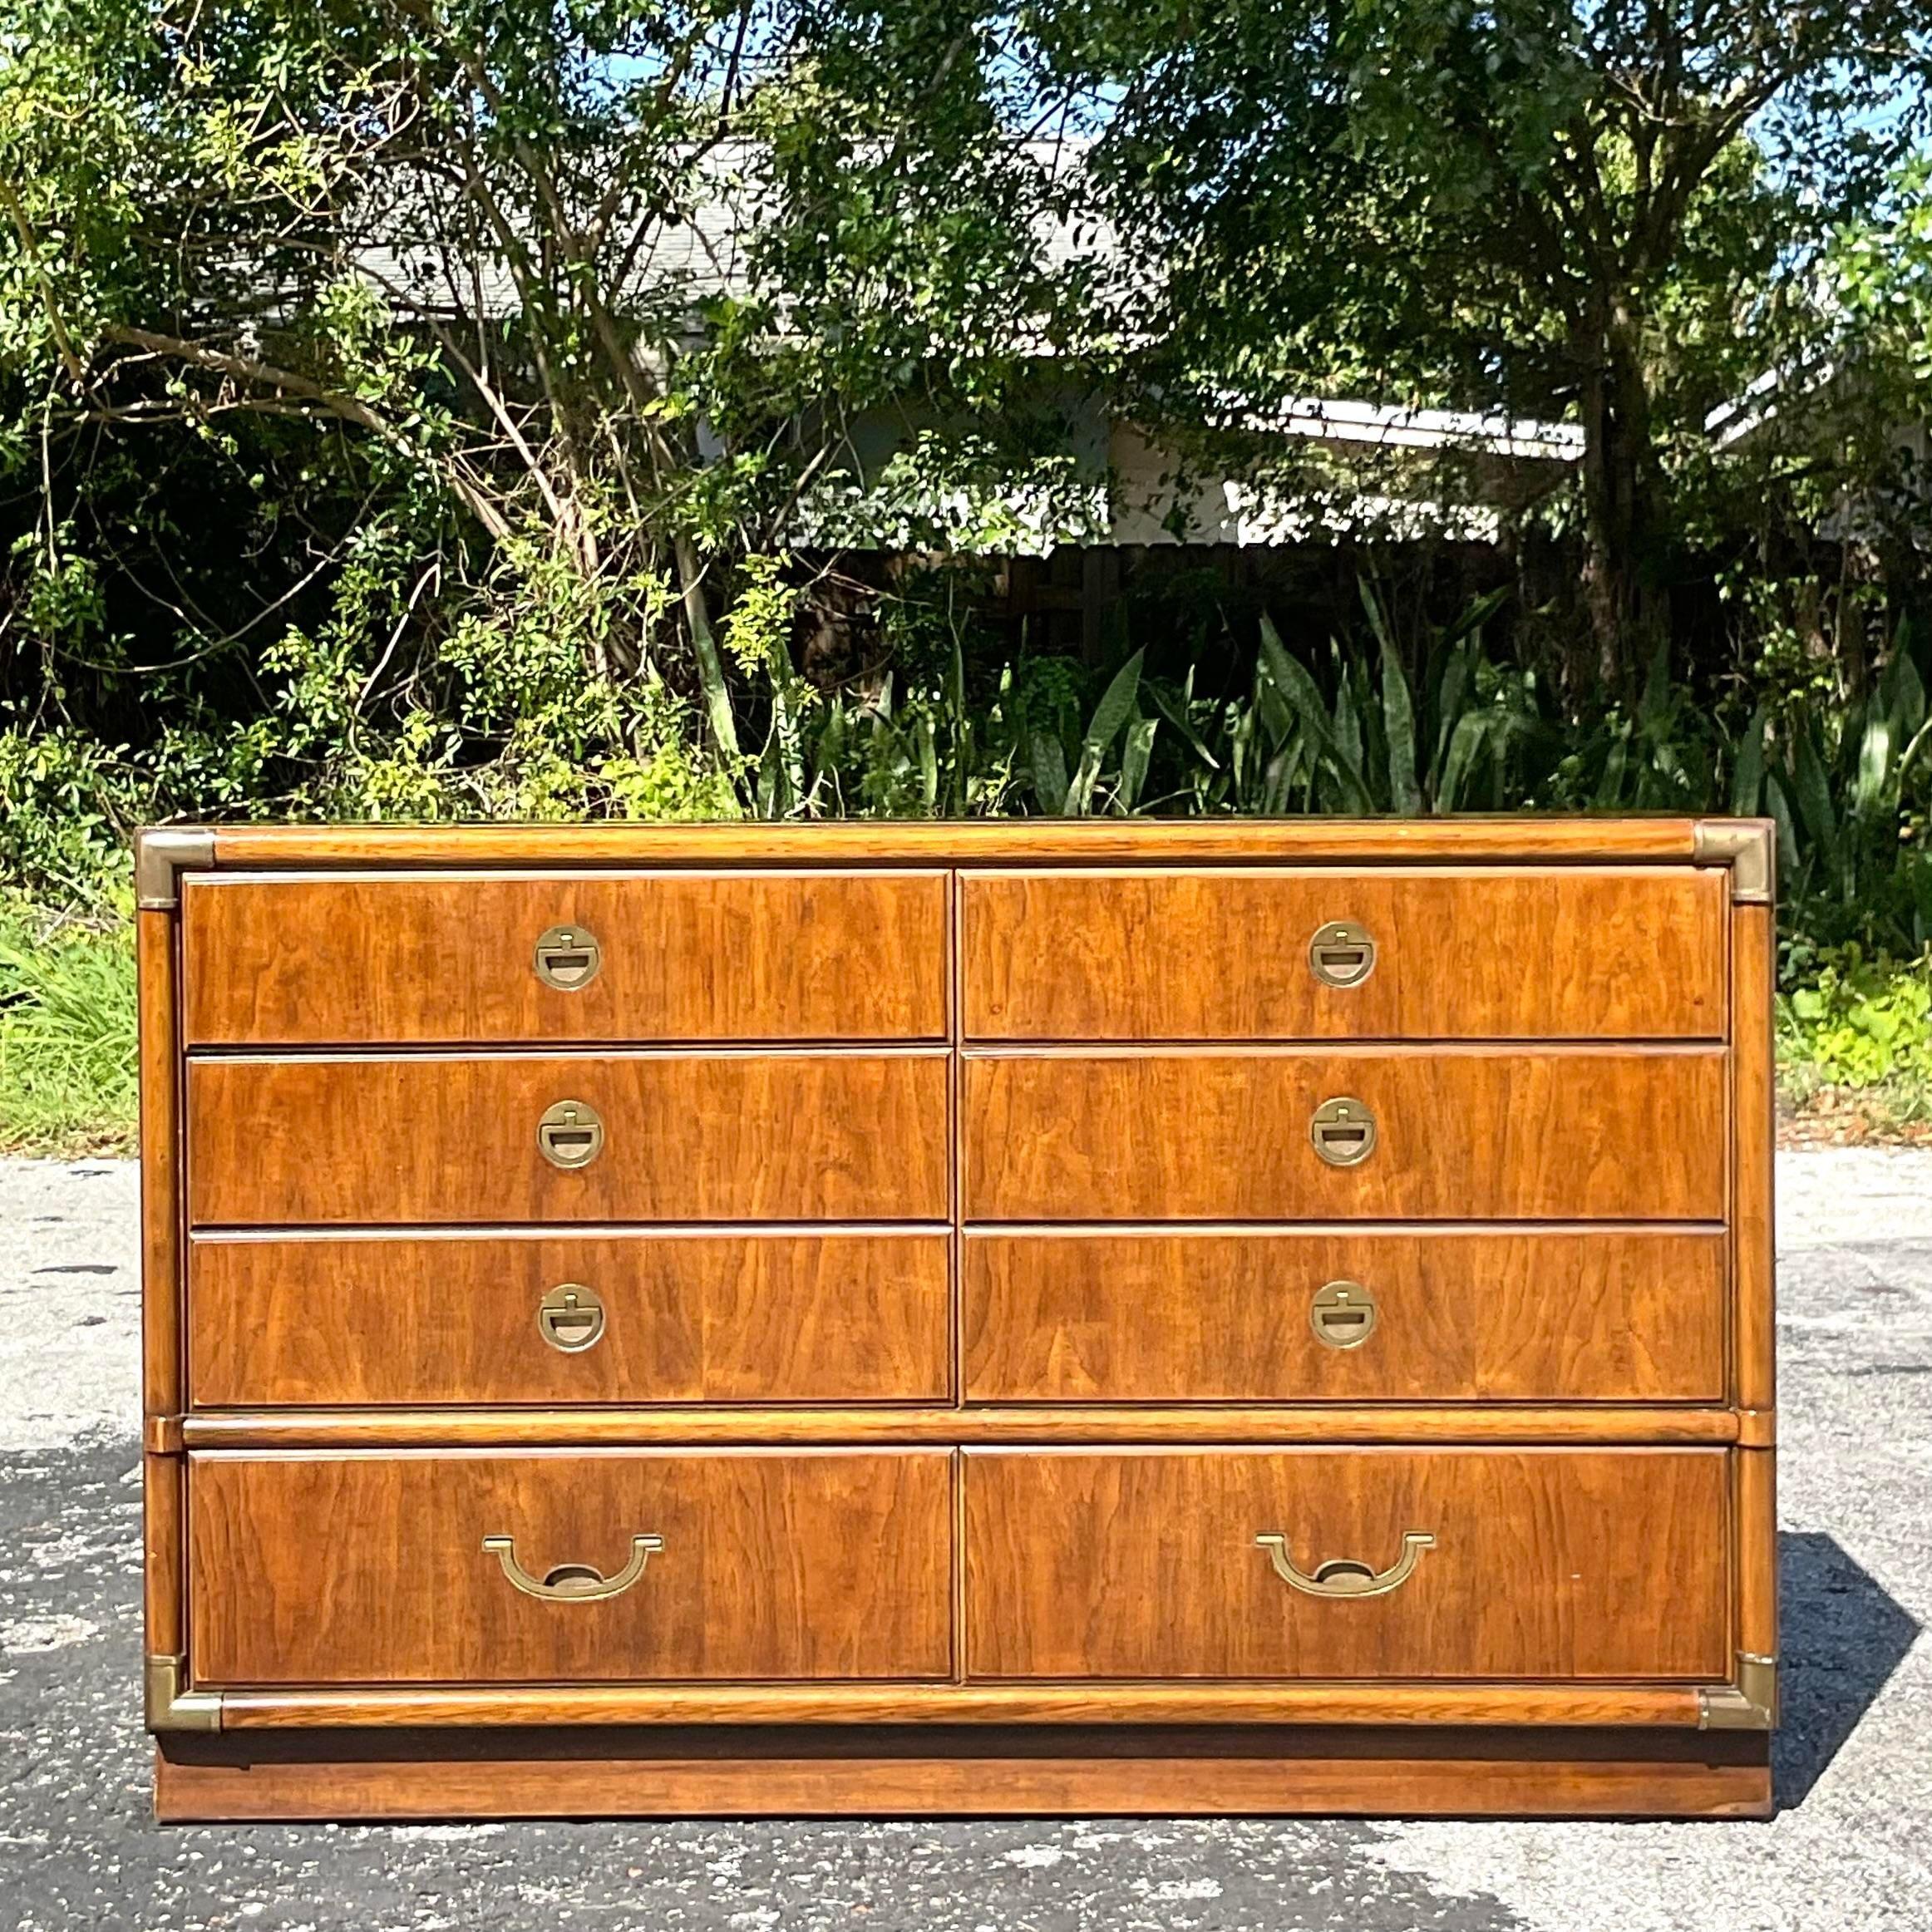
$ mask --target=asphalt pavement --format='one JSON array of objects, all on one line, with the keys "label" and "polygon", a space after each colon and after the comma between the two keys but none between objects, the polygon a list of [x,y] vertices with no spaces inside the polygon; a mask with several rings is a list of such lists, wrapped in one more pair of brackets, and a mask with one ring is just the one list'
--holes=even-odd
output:
[{"label": "asphalt pavement", "polygon": [[1786,1723],[1775,1748],[1780,1813],[1771,1823],[1536,1825],[1233,1820],[599,1824],[382,1827],[156,1827],[149,1814],[149,1756],[139,1725],[138,1276],[135,1171],[127,1164],[0,1162],[0,1927],[404,1932],[663,1928],[665,1932],[932,1927],[945,1932],[1218,1932],[1224,1927],[1273,1932],[1932,1932],[1932,1152],[1821,1151],[1780,1157],[1781,1511]]}]

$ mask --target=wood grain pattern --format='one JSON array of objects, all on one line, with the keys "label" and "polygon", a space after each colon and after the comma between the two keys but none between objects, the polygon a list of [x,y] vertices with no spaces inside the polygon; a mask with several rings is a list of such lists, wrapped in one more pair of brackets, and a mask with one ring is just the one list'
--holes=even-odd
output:
[{"label": "wood grain pattern", "polygon": [[1182,863],[1259,860],[1398,863],[1408,860],[1688,861],[1695,855],[1697,821],[1681,817],[1466,816],[1406,819],[1069,820],[880,821],[504,826],[230,826],[214,828],[217,867],[326,865],[634,864],[739,865],[1028,861]]},{"label": "wood grain pattern", "polygon": [[1772,1040],[1775,984],[1775,919],[1771,906],[1748,904],[1735,908],[1732,942],[1733,1176],[1731,1219],[1734,1244],[1736,1399],[1742,1408],[1774,1409],[1776,1405],[1775,1347],[1774,1160],[1776,1134],[1775,1062]]},{"label": "wood grain pattern", "polygon": [[169,910],[141,909],[136,918],[143,1391],[144,1414],[172,1416],[181,1411],[182,1180],[175,920]]},{"label": "wood grain pattern", "polygon": [[[1721,1037],[1725,1031],[1727,875],[1688,866],[1585,870],[1519,867],[1472,870],[1012,871],[963,875],[964,1029],[968,1037],[1032,1040],[1397,1039]],[[1343,919],[1364,928],[1378,947],[1374,967],[1358,985],[1337,988],[1316,978],[1308,948],[1319,929]]]},{"label": "wood grain pattern", "polygon": [[[1358,1450],[1345,1451],[967,1451],[968,1674],[972,1678],[1720,1678],[1730,1670],[1727,1456],[1698,1450]],[[1407,1581],[1381,1596],[1326,1600],[1289,1588],[1276,1575],[1256,1535],[1283,1534],[1299,1569],[1345,1558],[1381,1571],[1394,1563],[1409,1530],[1434,1535]]]},{"label": "wood grain pattern", "polygon": [[[825,873],[445,875],[399,873],[211,875],[185,888],[183,911],[187,1042],[274,1045],[942,1038],[947,1031],[944,967],[945,875]],[[588,984],[568,991],[546,985],[533,969],[536,939],[553,926],[587,927],[601,945],[602,966]]]},{"label": "wood grain pattern", "polygon": [[164,1740],[156,1761],[156,1810],[163,1821],[684,1816],[1212,1815],[1313,1812],[1321,1815],[1763,1816],[1771,1808],[1764,1738],[1639,1731],[1427,1734],[1404,1727],[1348,1733],[1270,1727],[1236,1730],[1059,1727],[970,1736],[841,1727],[839,1731],[658,1732],[590,1742],[580,1733],[377,1737],[177,1737]]},{"label": "wood grain pattern", "polygon": [[[1609,1229],[1557,1231],[1424,1230],[1114,1231],[973,1232],[965,1240],[963,1296],[966,1397],[978,1402],[1724,1401],[1726,1249],[1723,1232]],[[1309,1317],[1313,1295],[1337,1279],[1362,1284],[1375,1299],[1376,1320],[1364,1343],[1339,1348],[1318,1338]]]},{"label": "wood grain pattern", "polygon": [[[196,1680],[213,1684],[500,1683],[648,1679],[932,1678],[950,1671],[950,1465],[944,1453],[914,1451],[683,1454],[652,1452],[288,1457],[190,1456],[190,1596]],[[585,1564],[609,1575],[622,1569],[637,1534],[660,1535],[663,1545],[633,1589],[608,1600],[543,1601],[514,1589],[482,1538],[510,1535],[524,1568],[540,1579],[554,1565]]]},{"label": "wood grain pattern", "polygon": [[[441,1056],[192,1060],[188,1072],[190,1218],[197,1224],[577,1222],[826,1219],[944,1220],[948,1210],[944,1051],[892,1053],[633,1053],[460,1057]],[[565,1098],[587,1102],[603,1115],[606,1137],[601,1154],[582,1170],[557,1170],[539,1153],[535,1129],[546,1107]]]},{"label": "wood grain pattern", "polygon": [[148,1453],[142,1457],[143,1571],[143,1646],[145,1656],[180,1655],[185,1649],[183,1615],[183,1550],[185,1458],[178,1453]]},{"label": "wood grain pattern", "polygon": [[[658,1233],[195,1240],[190,1247],[190,1333],[193,1401],[200,1405],[608,1404],[947,1400],[951,1387],[949,1239],[944,1232],[706,1234],[683,1230]],[[536,1315],[545,1294],[564,1283],[589,1288],[604,1309],[602,1337],[582,1351],[561,1352],[541,1336]]]},{"label": "wood grain pattern", "polygon": [[[1466,1048],[1108,1052],[968,1055],[963,1067],[964,1212],[969,1221],[1132,1219],[1337,1220],[1358,1218],[1719,1220],[1727,1200],[1726,1057],[1721,1050],[1513,1050]],[[1316,1156],[1308,1132],[1315,1106],[1338,1095],[1365,1102],[1378,1122],[1378,1145],[1358,1166],[1333,1168]]]},{"label": "wood grain pattern", "polygon": [[1738,1546],[1737,1644],[1738,1650],[1752,1655],[1776,1657],[1780,1654],[1776,1451],[1767,1447],[1737,1451],[1736,1456],[1736,1519]]},{"label": "wood grain pattern", "polygon": [[1674,1405],[1306,1404],[1256,1406],[1200,1403],[1166,1407],[1103,1405],[738,1407],[719,1405],[660,1410],[637,1407],[244,1410],[190,1412],[180,1426],[189,1448],[339,1449],[451,1446],[602,1447],[661,1444],[702,1445],[1027,1442],[1284,1443],[1732,1443],[1739,1439],[1739,1415],[1731,1409]]},{"label": "wood grain pattern", "polygon": [[223,1693],[224,1728],[236,1731],[449,1729],[495,1725],[602,1728],[643,1724],[991,1726],[1012,1724],[1292,1723],[1323,1728],[1386,1724],[1466,1727],[1637,1726],[1696,1728],[1700,1708],[1697,1690],[1683,1684],[1323,1683],[1219,1683],[1200,1680],[1166,1683],[1002,1683],[619,1685],[231,1690]]}]

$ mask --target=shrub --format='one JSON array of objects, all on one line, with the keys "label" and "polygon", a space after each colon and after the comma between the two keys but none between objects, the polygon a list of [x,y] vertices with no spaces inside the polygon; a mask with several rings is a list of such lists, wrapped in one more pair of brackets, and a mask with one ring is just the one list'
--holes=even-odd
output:
[{"label": "shrub", "polygon": [[1855,944],[1822,954],[1812,983],[1801,986],[1778,999],[1778,1047],[1786,1089],[1801,1105],[1828,1088],[1878,1089],[1885,1111],[1897,1118],[1924,1118],[1932,1109],[1932,953],[1906,964],[1884,956],[1869,958]]},{"label": "shrub", "polygon": [[0,901],[0,1151],[59,1154],[132,1151],[137,1119],[137,1019],[132,926],[125,911],[87,922],[46,914],[18,901]]}]

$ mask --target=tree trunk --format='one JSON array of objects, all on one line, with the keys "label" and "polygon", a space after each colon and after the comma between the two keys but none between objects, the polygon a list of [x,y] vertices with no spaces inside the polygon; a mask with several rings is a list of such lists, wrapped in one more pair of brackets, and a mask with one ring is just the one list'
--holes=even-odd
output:
[{"label": "tree trunk", "polygon": [[1585,548],[1584,593],[1595,679],[1612,695],[1634,696],[1666,630],[1667,614],[1659,581],[1660,533],[1656,515],[1656,466],[1649,396],[1640,353],[1640,323],[1626,298],[1608,299],[1589,338],[1582,345],[1581,410],[1585,442],[1582,468]]}]

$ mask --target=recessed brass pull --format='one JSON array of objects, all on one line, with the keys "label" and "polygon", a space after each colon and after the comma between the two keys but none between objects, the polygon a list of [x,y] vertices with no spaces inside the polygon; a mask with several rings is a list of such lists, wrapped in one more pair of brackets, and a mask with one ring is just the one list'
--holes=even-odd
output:
[{"label": "recessed brass pull", "polygon": [[1341,1279],[1328,1282],[1313,1296],[1310,1309],[1310,1324],[1318,1341],[1338,1349],[1353,1348],[1365,1342],[1375,1328],[1378,1312],[1374,1296],[1359,1282]]},{"label": "recessed brass pull", "polygon": [[1385,1571],[1375,1572],[1368,1565],[1348,1560],[1335,1560],[1321,1563],[1311,1575],[1298,1570],[1289,1555],[1286,1536],[1275,1532],[1256,1535],[1256,1545],[1269,1551],[1274,1572],[1292,1588],[1304,1594],[1324,1598],[1367,1598],[1389,1593],[1406,1581],[1416,1567],[1421,1550],[1434,1546],[1433,1535],[1413,1530],[1404,1533],[1402,1550],[1396,1563]]},{"label": "recessed brass pull", "polygon": [[582,989],[595,978],[601,967],[601,948],[596,936],[581,926],[552,926],[540,935],[534,949],[533,964],[538,978],[557,990],[569,992]]},{"label": "recessed brass pull", "polygon": [[600,1114],[586,1102],[569,1099],[554,1103],[545,1111],[539,1122],[536,1138],[544,1157],[559,1169],[572,1170],[584,1167],[596,1157],[604,1145],[604,1130]]},{"label": "recessed brass pull", "polygon": [[587,1565],[565,1564],[550,1570],[540,1580],[525,1570],[515,1555],[514,1538],[505,1535],[485,1535],[481,1541],[482,1552],[497,1556],[505,1577],[519,1592],[545,1601],[596,1601],[614,1598],[633,1586],[643,1576],[650,1555],[663,1548],[663,1538],[654,1535],[633,1535],[631,1557],[622,1570],[609,1578]]},{"label": "recessed brass pull", "polygon": [[1376,942],[1365,928],[1352,921],[1328,923],[1318,929],[1309,944],[1310,967],[1316,978],[1326,985],[1344,989],[1362,984],[1373,970],[1377,955]]},{"label": "recessed brass pull", "polygon": [[537,1322],[543,1340],[560,1352],[573,1353],[585,1351],[601,1338],[605,1328],[605,1310],[599,1297],[589,1287],[578,1283],[560,1284],[545,1294],[540,1304]]},{"label": "recessed brass pull", "polygon": [[1311,1120],[1310,1136],[1316,1152],[1325,1162],[1336,1166],[1352,1166],[1367,1159],[1376,1146],[1378,1131],[1374,1116],[1367,1106],[1358,1099],[1342,1096],[1325,1101],[1316,1108]]}]

